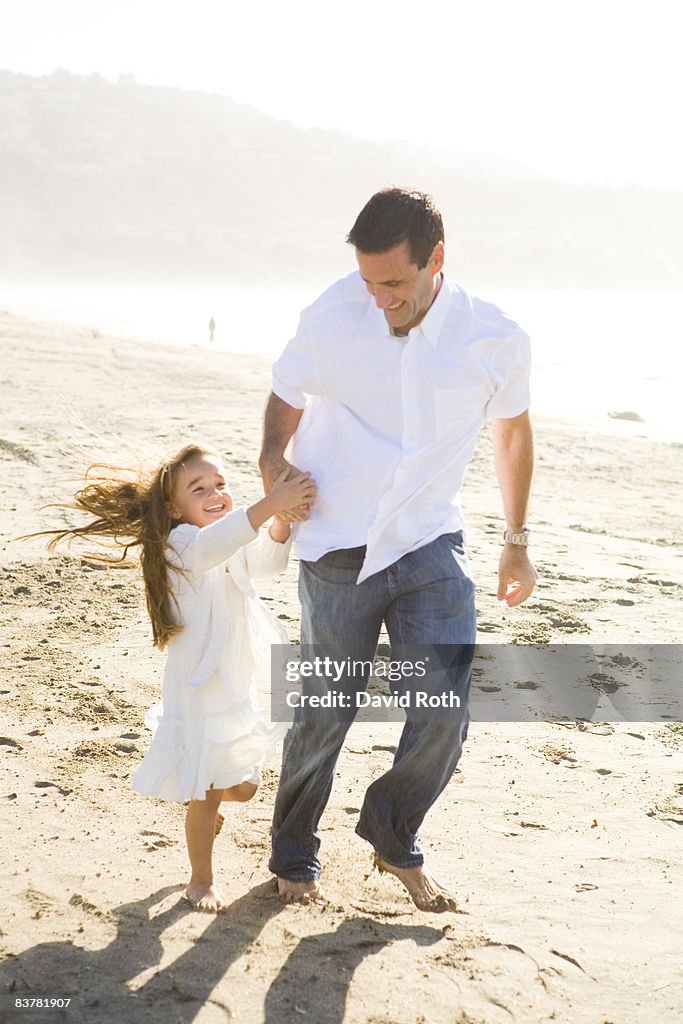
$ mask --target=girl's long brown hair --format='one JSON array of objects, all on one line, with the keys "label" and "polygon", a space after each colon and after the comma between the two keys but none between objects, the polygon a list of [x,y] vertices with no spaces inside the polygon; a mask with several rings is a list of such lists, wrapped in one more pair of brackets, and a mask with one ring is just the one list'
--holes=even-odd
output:
[{"label": "girl's long brown hair", "polygon": [[151,620],[154,645],[163,650],[170,638],[183,628],[177,620],[177,606],[169,580],[166,547],[169,531],[179,522],[170,515],[169,508],[173,500],[178,469],[187,461],[198,456],[217,454],[213,449],[194,443],[186,446],[175,456],[163,462],[152,471],[141,469],[136,470],[105,464],[94,464],[86,471],[83,487],[75,494],[73,503],[61,507],[76,508],[94,517],[84,525],[62,530],[42,531],[53,537],[48,546],[50,553],[62,542],[70,543],[77,538],[91,538],[101,541],[113,541],[116,547],[123,549],[119,557],[89,554],[87,559],[107,565],[125,564],[129,549],[139,547],[147,608]]}]

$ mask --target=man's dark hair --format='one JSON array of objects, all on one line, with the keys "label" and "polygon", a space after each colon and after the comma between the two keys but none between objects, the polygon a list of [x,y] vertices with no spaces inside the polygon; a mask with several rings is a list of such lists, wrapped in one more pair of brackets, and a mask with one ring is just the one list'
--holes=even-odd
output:
[{"label": "man's dark hair", "polygon": [[442,218],[430,195],[417,190],[393,187],[382,190],[373,195],[359,214],[346,240],[362,253],[370,254],[383,253],[405,241],[408,245],[411,259],[421,269],[425,267],[436,244],[445,239]]}]

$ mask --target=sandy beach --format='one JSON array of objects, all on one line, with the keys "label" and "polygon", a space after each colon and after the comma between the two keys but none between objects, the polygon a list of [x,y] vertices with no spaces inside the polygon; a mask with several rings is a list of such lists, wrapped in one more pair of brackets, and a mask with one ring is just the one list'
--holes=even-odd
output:
[{"label": "sandy beach", "polygon": [[[371,850],[353,832],[365,787],[389,766],[400,729],[396,724],[358,725],[351,730],[322,827],[327,907],[283,906],[267,869],[269,828],[279,764],[272,762],[255,800],[229,808],[216,849],[218,880],[230,908],[217,918],[196,913],[179,900],[187,874],[182,806],[145,799],[130,791],[130,778],[149,741],[142,716],[158,695],[164,657],[153,650],[137,572],[100,569],[65,553],[48,558],[43,540],[16,541],[17,535],[68,523],[70,513],[40,506],[69,498],[84,466],[97,459],[130,461],[132,450],[173,451],[197,437],[224,451],[238,504],[252,502],[261,494],[256,462],[270,367],[264,360],[222,352],[147,345],[0,314],[0,467],[0,599],[2,603],[0,705],[2,908],[0,912],[0,1022],[135,1022],[370,1024],[666,1024],[678,1022],[683,1001],[682,928],[683,723],[677,722],[473,722],[460,767],[422,829],[422,841],[436,875],[455,889],[460,911],[436,916],[418,912],[395,879],[372,871]],[[483,643],[662,645],[683,644],[683,446],[580,432],[537,421],[538,466],[533,501],[533,553],[542,579],[528,605],[510,612],[494,600],[502,518],[488,432],[483,433],[464,488],[468,546],[477,585],[478,625]],[[299,633],[294,559],[285,575],[260,590],[295,640]],[[40,1009],[25,1004],[36,999],[70,1000],[68,1006]]]}]

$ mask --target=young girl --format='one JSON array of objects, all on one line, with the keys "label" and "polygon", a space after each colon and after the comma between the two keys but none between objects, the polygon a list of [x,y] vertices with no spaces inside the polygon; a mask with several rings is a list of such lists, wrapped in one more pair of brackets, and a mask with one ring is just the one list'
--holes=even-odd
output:
[{"label": "young girl", "polygon": [[[133,786],[138,793],[188,803],[185,827],[191,874],[184,896],[195,908],[216,912],[224,906],[213,879],[212,848],[222,817],[218,814],[221,801],[246,801],[256,794],[262,761],[272,753],[281,729],[266,726],[258,716],[254,677],[256,666],[269,652],[269,643],[287,643],[286,635],[258,599],[250,580],[277,574],[286,567],[290,545],[290,525],[279,515],[298,508],[302,516],[315,498],[315,486],[307,473],[286,481],[284,472],[268,495],[250,507],[235,510],[221,459],[211,448],[191,444],[150,474],[133,477],[129,472],[106,466],[92,466],[86,475],[85,486],[75,496],[75,506],[95,516],[87,525],[54,533],[50,551],[63,539],[78,537],[113,538],[124,550],[139,545],[147,603],[155,646],[169,649],[160,704],[145,719],[155,730],[152,743],[134,777]],[[274,515],[269,531],[257,532]]]}]

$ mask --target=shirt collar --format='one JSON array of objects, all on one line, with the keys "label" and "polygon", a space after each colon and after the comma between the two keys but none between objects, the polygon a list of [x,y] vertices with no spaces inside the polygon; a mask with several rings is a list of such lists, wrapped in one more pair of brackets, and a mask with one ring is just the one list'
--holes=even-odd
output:
[{"label": "shirt collar", "polygon": [[[451,298],[451,289],[442,273],[442,282],[437,295],[425,316],[415,329],[420,330],[434,348],[437,344],[449,309]],[[392,335],[383,312],[379,309],[370,295],[367,311],[361,326],[361,331],[366,331],[375,336],[380,335],[406,341],[407,337]]]},{"label": "shirt collar", "polygon": [[442,273],[441,285],[437,295],[425,316],[418,326],[432,346],[436,348],[450,305],[450,288]]}]

